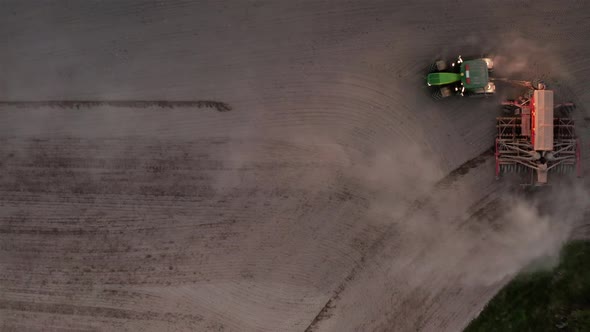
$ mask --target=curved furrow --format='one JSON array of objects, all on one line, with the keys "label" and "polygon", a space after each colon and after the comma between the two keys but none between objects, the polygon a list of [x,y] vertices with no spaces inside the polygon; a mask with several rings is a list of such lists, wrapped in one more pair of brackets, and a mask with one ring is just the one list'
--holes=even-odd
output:
[{"label": "curved furrow", "polygon": [[[0,293],[0,310],[7,319],[2,327],[8,330],[180,330],[299,331],[311,326],[328,330],[460,330],[502,283],[482,283],[479,260],[502,261],[472,239],[505,252],[488,228],[501,227],[490,207],[501,186],[493,182],[493,164],[485,151],[493,144],[497,100],[430,100],[423,86],[424,70],[434,59],[497,49],[507,60],[498,70],[558,81],[564,95],[575,97],[580,109],[587,98],[580,84],[587,70],[585,5],[539,4],[499,4],[480,3],[442,8],[431,3],[348,0],[340,3],[319,1],[250,1],[232,4],[219,2],[40,4],[34,10],[22,3],[8,3],[0,14],[0,61],[3,65],[0,93],[1,100],[89,99],[94,100],[218,100],[232,106],[232,112],[185,108],[163,109],[155,107],[124,109],[104,106],[82,109],[0,107]],[[467,162],[483,153],[482,161]]]}]

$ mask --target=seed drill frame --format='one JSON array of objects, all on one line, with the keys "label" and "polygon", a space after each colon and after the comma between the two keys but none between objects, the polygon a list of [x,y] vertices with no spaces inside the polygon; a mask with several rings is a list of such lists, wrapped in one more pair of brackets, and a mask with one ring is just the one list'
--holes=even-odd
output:
[{"label": "seed drill frame", "polygon": [[581,177],[580,150],[580,142],[576,135],[573,118],[565,117],[554,117],[554,110],[576,107],[571,103],[554,105],[553,91],[546,89],[545,85],[541,83],[536,87],[530,84],[526,85],[530,88],[526,95],[516,100],[502,102],[505,111],[510,112],[511,116],[497,117],[497,135],[495,145],[496,175],[497,179],[508,173],[520,173],[523,180],[522,186],[534,186],[545,185],[553,174],[575,174]]}]

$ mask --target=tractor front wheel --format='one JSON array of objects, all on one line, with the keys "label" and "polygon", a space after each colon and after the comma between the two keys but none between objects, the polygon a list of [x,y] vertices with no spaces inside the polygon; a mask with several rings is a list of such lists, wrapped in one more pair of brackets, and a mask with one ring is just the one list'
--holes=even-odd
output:
[{"label": "tractor front wheel", "polygon": [[450,87],[446,86],[438,89],[435,89],[432,93],[432,98],[436,100],[439,100],[448,97],[452,95],[452,91]]},{"label": "tractor front wheel", "polygon": [[445,61],[443,60],[437,60],[437,61],[431,64],[429,68],[429,72],[431,73],[435,72],[439,72],[443,71],[447,69],[447,65]]},{"label": "tractor front wheel", "polygon": [[446,61],[442,60],[437,60],[435,64],[438,71],[443,71],[447,69],[447,65]]}]

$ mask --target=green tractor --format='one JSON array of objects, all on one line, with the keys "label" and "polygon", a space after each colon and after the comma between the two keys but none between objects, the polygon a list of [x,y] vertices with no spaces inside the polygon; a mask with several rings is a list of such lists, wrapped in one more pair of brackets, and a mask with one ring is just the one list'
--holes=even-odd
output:
[{"label": "green tractor", "polygon": [[443,60],[436,61],[430,68],[430,72],[427,77],[427,85],[433,89],[432,94],[435,99],[440,99],[454,95],[467,96],[484,96],[493,95],[496,91],[495,85],[490,79],[490,74],[493,70],[493,60],[490,58],[477,58],[465,61],[459,56],[457,60],[449,65]]}]

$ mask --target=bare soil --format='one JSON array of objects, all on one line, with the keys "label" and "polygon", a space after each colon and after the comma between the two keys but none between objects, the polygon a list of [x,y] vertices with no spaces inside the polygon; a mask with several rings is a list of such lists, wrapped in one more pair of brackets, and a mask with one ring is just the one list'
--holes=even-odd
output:
[{"label": "bare soil", "polygon": [[423,85],[427,67],[435,60],[465,54],[495,53],[497,77],[540,78],[556,90],[556,98],[575,102],[585,173],[590,160],[588,125],[590,94],[584,83],[590,69],[588,6],[581,3],[536,2],[344,1],[305,1],[43,2],[4,1],[0,8],[0,240],[0,331],[461,331],[508,279],[534,257],[556,252],[574,228],[585,229],[586,192],[576,187],[559,196],[557,218],[541,214],[536,205],[512,200],[494,178],[493,157],[488,150],[493,144],[499,97],[509,94],[500,85],[498,98],[432,101]]}]

